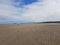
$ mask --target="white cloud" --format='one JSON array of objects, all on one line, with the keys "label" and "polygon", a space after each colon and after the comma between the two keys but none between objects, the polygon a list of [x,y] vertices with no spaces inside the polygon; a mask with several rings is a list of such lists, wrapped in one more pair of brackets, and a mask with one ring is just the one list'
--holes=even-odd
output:
[{"label": "white cloud", "polygon": [[22,2],[18,3],[20,2],[14,3],[10,0],[0,0],[0,17],[5,18],[9,21],[9,20],[12,21],[10,20],[15,21],[23,21],[24,23],[24,21],[28,22],[32,21],[30,22],[37,22],[44,21],[48,21],[52,20],[50,21],[56,20],[60,20],[60,0],[42,0],[44,1],[40,2],[41,1],[33,3],[28,5],[24,5],[24,8],[18,8],[13,6],[13,3],[15,6],[15,4],[19,6],[19,4]]},{"label": "white cloud", "polygon": [[26,12],[22,14],[27,17],[28,17],[27,20],[28,18],[34,21],[51,21],[60,20],[60,0],[43,0],[42,2],[38,2],[31,4],[25,7],[28,8]]},{"label": "white cloud", "polygon": [[21,11],[20,7],[19,10],[17,9],[19,8],[14,7],[12,4],[13,3],[9,3],[12,1],[9,1],[5,0],[5,3],[4,0],[2,0],[0,4],[0,17],[2,17],[3,19],[3,17],[8,19],[9,20],[19,20],[19,17],[16,15],[20,15],[20,12],[19,11],[20,9]]}]

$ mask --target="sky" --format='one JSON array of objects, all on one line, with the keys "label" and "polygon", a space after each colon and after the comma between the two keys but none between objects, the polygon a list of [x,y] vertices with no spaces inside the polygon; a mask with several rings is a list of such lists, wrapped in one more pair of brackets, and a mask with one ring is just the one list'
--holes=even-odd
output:
[{"label": "sky", "polygon": [[34,22],[38,22],[51,21],[60,21],[60,0],[0,0],[0,24],[4,24],[13,23],[23,23]]}]

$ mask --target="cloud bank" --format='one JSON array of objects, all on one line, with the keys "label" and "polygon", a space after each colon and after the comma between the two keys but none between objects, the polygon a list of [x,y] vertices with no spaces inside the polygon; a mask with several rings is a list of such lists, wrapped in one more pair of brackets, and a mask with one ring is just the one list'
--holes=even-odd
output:
[{"label": "cloud bank", "polygon": [[43,1],[39,0],[36,2],[34,2],[30,4],[26,5],[22,5],[22,8],[20,5],[23,3],[19,1],[14,3],[12,0],[0,0],[0,23],[4,22],[2,23],[7,22],[5,23],[10,22],[19,22],[17,23],[26,22],[36,22],[49,21],[60,21],[60,0],[41,0]]}]

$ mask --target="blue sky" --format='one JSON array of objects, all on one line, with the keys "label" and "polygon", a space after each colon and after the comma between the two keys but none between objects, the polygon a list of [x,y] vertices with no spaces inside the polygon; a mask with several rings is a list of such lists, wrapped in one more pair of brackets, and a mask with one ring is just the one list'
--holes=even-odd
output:
[{"label": "blue sky", "polygon": [[24,23],[33,22],[37,22],[50,21],[60,21],[60,0],[0,0],[0,24],[4,24],[15,23]]},{"label": "blue sky", "polygon": [[12,2],[17,3],[19,2],[21,4],[18,5],[14,5],[17,7],[22,7],[22,6],[31,4],[37,2],[39,0],[15,0]]},{"label": "blue sky", "polygon": [[16,0],[13,2],[22,2],[23,5],[26,5],[31,4],[38,1],[39,0]]}]

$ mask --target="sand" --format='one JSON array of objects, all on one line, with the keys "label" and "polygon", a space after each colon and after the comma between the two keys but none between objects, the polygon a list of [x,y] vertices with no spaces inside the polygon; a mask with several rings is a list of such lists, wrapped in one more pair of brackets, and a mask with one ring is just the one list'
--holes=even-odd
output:
[{"label": "sand", "polygon": [[0,45],[60,45],[60,25],[58,24],[0,24]]}]

